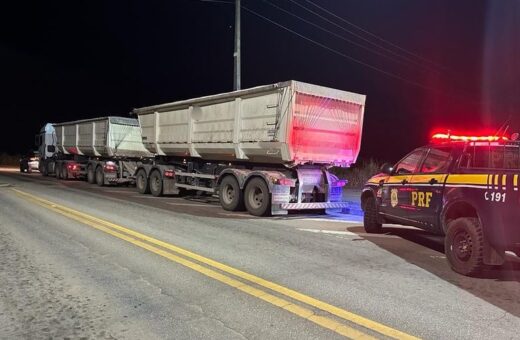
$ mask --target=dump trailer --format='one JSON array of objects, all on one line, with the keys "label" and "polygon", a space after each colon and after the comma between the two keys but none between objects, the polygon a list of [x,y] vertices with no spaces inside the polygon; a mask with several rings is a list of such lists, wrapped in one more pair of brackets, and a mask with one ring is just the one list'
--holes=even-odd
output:
[{"label": "dump trailer", "polygon": [[[89,183],[96,183],[100,185],[118,184],[134,182],[136,169],[140,164],[149,160],[152,154],[145,149],[142,143],[141,132],[137,119],[125,117],[118,117],[110,116],[55,124],[51,124],[53,132],[48,123],[44,129],[50,131],[53,154],[44,160],[42,175],[54,174],[58,179],[86,178]],[[49,141],[48,136],[39,139]],[[49,147],[40,147],[45,150]]]},{"label": "dump trailer", "polygon": [[254,88],[142,108],[134,109],[133,113],[138,116],[145,148],[155,155],[153,163],[140,165],[137,170],[136,183],[138,191],[158,196],[166,194],[179,194],[190,190],[218,195],[222,208],[232,211],[246,209],[253,215],[259,216],[287,214],[289,210],[317,209],[339,209],[348,206],[342,199],[342,191],[345,181],[339,179],[327,170],[332,166],[348,167],[356,161],[360,148],[365,100],[363,95],[295,81],[289,81]]}]

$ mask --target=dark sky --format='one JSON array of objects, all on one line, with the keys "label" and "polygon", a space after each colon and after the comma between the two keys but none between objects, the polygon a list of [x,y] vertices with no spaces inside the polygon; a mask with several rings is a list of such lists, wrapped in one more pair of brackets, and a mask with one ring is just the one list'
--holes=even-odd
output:
[{"label": "dark sky", "polygon": [[[411,149],[427,142],[432,131],[447,128],[469,131],[495,130],[510,117],[511,129],[520,130],[520,116],[517,111],[520,94],[520,4],[514,0],[479,1],[475,0],[312,0],[338,17],[322,11],[306,0],[242,0],[245,7],[322,45],[316,45],[242,9],[243,88],[293,79],[360,93],[367,94],[362,157],[394,161]],[[0,63],[2,132],[0,136],[0,151],[23,152],[31,148],[36,133],[45,122],[56,122],[108,115],[126,115],[132,108],[232,90],[234,17],[234,5],[188,0],[164,1],[14,1],[0,9]],[[333,33],[329,34],[269,4],[274,4]],[[305,10],[301,5],[319,14],[334,24]],[[360,27],[363,31],[344,22],[341,18]],[[350,57],[367,64],[361,66]]]}]

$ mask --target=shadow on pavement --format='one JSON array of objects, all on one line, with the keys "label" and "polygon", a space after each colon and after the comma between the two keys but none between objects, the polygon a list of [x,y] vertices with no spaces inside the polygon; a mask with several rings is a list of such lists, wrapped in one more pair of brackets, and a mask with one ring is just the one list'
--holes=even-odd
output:
[{"label": "shadow on pavement", "polygon": [[502,266],[490,268],[477,277],[468,277],[460,275],[452,271],[444,255],[443,237],[431,234],[421,230],[402,227],[383,227],[383,233],[392,237],[381,237],[381,235],[373,235],[366,234],[362,226],[346,228],[348,231],[361,234],[363,238],[410,263],[415,265],[427,271],[508,312],[520,318],[520,261],[516,259],[510,259]]}]

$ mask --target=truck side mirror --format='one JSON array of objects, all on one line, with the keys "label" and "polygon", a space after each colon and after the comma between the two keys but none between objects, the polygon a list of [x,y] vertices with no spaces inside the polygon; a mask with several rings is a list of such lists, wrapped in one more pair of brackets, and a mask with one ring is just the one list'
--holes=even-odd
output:
[{"label": "truck side mirror", "polygon": [[380,171],[380,172],[385,174],[387,175],[391,175],[393,171],[393,165],[389,163],[385,163],[381,166]]},{"label": "truck side mirror", "polygon": [[55,146],[53,145],[48,145],[47,148],[47,152],[52,153],[56,152],[55,151]]}]

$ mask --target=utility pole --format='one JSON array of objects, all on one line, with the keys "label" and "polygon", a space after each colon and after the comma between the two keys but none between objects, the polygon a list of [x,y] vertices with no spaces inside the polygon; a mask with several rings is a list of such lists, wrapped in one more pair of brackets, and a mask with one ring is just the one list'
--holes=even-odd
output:
[{"label": "utility pole", "polygon": [[241,90],[241,35],[241,20],[240,16],[241,10],[241,0],[235,0],[235,29],[234,52],[234,90]]}]

